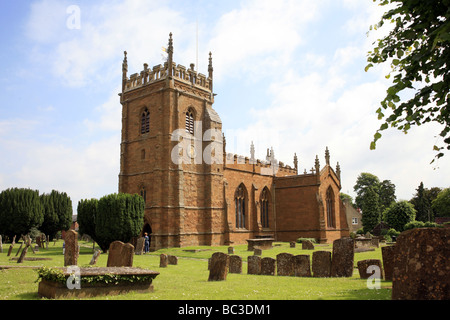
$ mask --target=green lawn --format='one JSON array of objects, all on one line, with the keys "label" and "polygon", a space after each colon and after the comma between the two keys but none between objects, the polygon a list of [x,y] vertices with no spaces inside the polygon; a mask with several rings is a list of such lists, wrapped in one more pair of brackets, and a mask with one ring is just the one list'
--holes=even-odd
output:
[{"label": "green lawn", "polygon": [[[215,251],[227,252],[227,246],[215,247],[196,247],[164,249],[141,256],[134,256],[134,266],[153,270],[161,273],[154,280],[154,292],[149,294],[133,293],[117,296],[96,297],[100,300],[110,299],[119,300],[390,300],[392,283],[388,281],[381,281],[381,289],[368,289],[366,280],[360,279],[356,268],[352,278],[311,278],[247,275],[247,257],[253,253],[248,251],[246,245],[237,245],[234,253],[241,256],[244,262],[242,274],[228,274],[226,281],[214,282],[208,282],[207,260]],[[30,268],[15,268],[11,269],[0,270],[0,300],[34,300],[39,299],[37,292],[37,271]],[[63,266],[62,240],[55,244],[51,243],[48,250],[42,249],[34,255],[30,249],[26,257],[52,258],[47,261],[25,261],[20,266],[40,266],[59,267]],[[290,248],[288,243],[275,243],[274,249],[264,250],[262,257],[271,257],[275,258],[278,253],[287,252],[295,255],[302,254],[312,254],[312,250],[301,250],[301,248]],[[92,243],[81,242],[80,256],[78,262],[78,266],[87,266],[92,256]],[[0,253],[0,265],[20,265],[15,261],[10,260],[17,252],[19,245],[15,245],[11,257],[7,257],[9,244],[3,244],[3,253]],[[162,252],[178,256],[178,265],[170,265],[166,268],[159,268],[159,256]],[[377,248],[374,252],[355,253],[355,267],[358,260],[368,259],[381,259],[381,249]],[[106,266],[107,254],[102,254],[98,261],[97,266]],[[331,246],[317,246],[315,250],[331,250]],[[204,249],[198,252],[187,252],[186,249]]]}]

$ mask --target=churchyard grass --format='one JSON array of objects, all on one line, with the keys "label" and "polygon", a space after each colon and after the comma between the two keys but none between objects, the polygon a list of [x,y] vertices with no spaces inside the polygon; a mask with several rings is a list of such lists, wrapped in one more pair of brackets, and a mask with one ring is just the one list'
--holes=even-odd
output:
[{"label": "churchyard grass", "polygon": [[[133,266],[154,270],[160,273],[153,282],[154,286],[154,293],[132,293],[116,296],[107,296],[91,298],[101,300],[237,300],[390,300],[392,281],[380,281],[381,289],[369,289],[367,280],[360,279],[356,268],[352,278],[309,278],[251,275],[247,275],[247,257],[254,253],[247,251],[247,245],[236,245],[235,254],[243,258],[242,274],[236,274],[228,273],[226,281],[208,282],[208,260],[214,252],[222,252],[227,253],[227,246],[215,247],[195,247],[163,249],[143,255],[135,255]],[[37,292],[38,287],[36,270],[29,268],[15,268],[11,269],[0,270],[0,300],[32,300],[39,299]],[[63,266],[62,241],[57,241],[55,246],[51,242],[48,249],[41,249],[35,255],[30,249],[26,257],[50,258],[53,260],[33,261],[24,261],[20,266],[38,266],[59,267]],[[284,252],[295,254],[312,254],[313,250],[302,250],[298,243],[296,248],[290,248],[288,243],[275,243],[272,249],[262,251],[262,257],[270,257],[275,258],[277,254]],[[88,266],[93,254],[92,243],[79,241],[80,247],[79,266]],[[4,244],[3,251],[0,255],[0,265],[19,265],[16,261],[10,260],[17,252],[19,245],[15,246],[10,257],[7,257],[9,244]],[[178,265],[170,265],[165,268],[159,268],[159,256],[162,252],[178,256]],[[381,259],[381,247],[374,251],[355,253],[355,267],[358,260],[368,259]],[[101,254],[96,266],[106,266],[107,254]],[[330,246],[316,246],[315,250],[332,250]]]}]

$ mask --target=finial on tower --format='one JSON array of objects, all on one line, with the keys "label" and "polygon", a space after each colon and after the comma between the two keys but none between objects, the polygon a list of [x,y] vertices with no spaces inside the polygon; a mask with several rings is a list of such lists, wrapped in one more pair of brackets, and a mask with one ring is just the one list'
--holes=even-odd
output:
[{"label": "finial on tower", "polygon": [[320,164],[318,156],[316,154],[315,165],[315,170],[317,175],[321,174],[320,173]]},{"label": "finial on tower", "polygon": [[210,83],[210,88],[212,92],[213,90],[213,73],[212,58],[212,54],[213,53],[209,52],[209,58],[208,71],[208,75]]},{"label": "finial on tower", "polygon": [[124,57],[122,65],[122,92],[124,92],[125,87],[127,79],[128,64],[127,63],[127,51],[124,51]]},{"label": "finial on tower", "polygon": [[341,170],[339,162],[337,162],[336,170],[336,174],[339,180],[341,180]]},{"label": "finial on tower", "polygon": [[326,161],[326,165],[328,165],[329,167],[330,163],[330,155],[328,147],[326,147],[325,156]]},{"label": "finial on tower", "polygon": [[168,61],[167,59],[168,67],[168,76],[171,77],[172,75],[172,71],[173,71],[172,67],[173,61],[173,45],[172,34],[170,31],[169,37],[168,50],[167,48],[168,56]]},{"label": "finial on tower", "polygon": [[295,152],[294,155],[294,167],[297,173],[298,173],[298,158]]}]

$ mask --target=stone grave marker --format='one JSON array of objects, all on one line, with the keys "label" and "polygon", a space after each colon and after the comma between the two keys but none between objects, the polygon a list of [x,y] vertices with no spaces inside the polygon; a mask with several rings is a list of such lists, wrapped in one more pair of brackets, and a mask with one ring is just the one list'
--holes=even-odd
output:
[{"label": "stone grave marker", "polygon": [[145,242],[145,238],[143,237],[141,237],[137,239],[136,243],[135,254],[138,255],[142,255],[144,250]]},{"label": "stone grave marker", "polygon": [[28,240],[24,249],[23,249],[19,258],[17,261],[17,263],[22,263],[27,253],[29,246],[30,248],[31,243],[31,239],[28,239]]},{"label": "stone grave marker", "polygon": [[[368,259],[366,260],[361,260],[357,262],[358,269],[359,273],[361,279],[367,279],[370,277],[374,278],[375,277],[379,279],[383,279],[383,273],[381,260],[377,259]],[[377,268],[379,277],[376,277],[377,273],[375,270],[368,270],[369,267],[376,268]]]},{"label": "stone grave marker", "polygon": [[310,255],[297,255],[293,257],[294,261],[294,276],[299,277],[311,277]]},{"label": "stone grave marker", "polygon": [[259,275],[261,272],[261,257],[254,255],[252,256],[248,256],[247,262],[247,266],[248,270],[247,269],[247,274],[252,274]]},{"label": "stone grave marker", "polygon": [[277,266],[276,265],[277,271],[277,275],[280,276],[293,276],[294,274],[294,257],[292,254],[288,253],[281,253],[276,256],[276,260]]},{"label": "stone grave marker", "polygon": [[265,257],[261,259],[261,270],[260,274],[263,275],[275,275],[276,264],[276,260],[272,258],[268,257]]},{"label": "stone grave marker", "polygon": [[242,272],[242,258],[239,256],[235,255],[231,255],[229,258],[229,271],[230,273],[234,273],[241,274]]},{"label": "stone grave marker", "polygon": [[[77,265],[79,247],[78,246],[78,234],[75,230],[70,230],[65,233],[65,243],[64,262],[64,266]],[[36,240],[40,238],[38,237],[37,236]]]},{"label": "stone grave marker", "polygon": [[314,277],[330,277],[331,275],[331,252],[327,251],[315,251],[312,255],[312,272]]},{"label": "stone grave marker", "polygon": [[290,248],[295,248],[296,246],[296,242],[295,241],[291,241],[290,244]]},{"label": "stone grave marker", "polygon": [[166,254],[160,254],[160,267],[163,268],[167,267],[168,265],[168,255]]},{"label": "stone grave marker", "polygon": [[384,270],[384,275],[386,280],[392,281],[394,256],[395,248],[395,246],[383,246],[382,248],[381,246],[383,264]]},{"label": "stone grave marker", "polygon": [[229,255],[219,252],[217,252],[212,255],[210,265],[210,271],[208,281],[222,281],[226,280],[227,275],[229,267]]},{"label": "stone grave marker", "polygon": [[[107,267],[133,267],[133,261],[134,253],[135,249],[133,245],[129,243],[124,243],[120,241],[115,241],[110,244],[108,254]],[[67,246],[66,249],[67,252]]]},{"label": "stone grave marker", "polygon": [[314,250],[315,247],[314,246],[313,242],[309,240],[303,240],[302,243],[302,249],[305,250]]},{"label": "stone grave marker", "polygon": [[101,250],[96,250],[93,255],[90,262],[90,265],[96,265],[96,264],[101,253]]},{"label": "stone grave marker", "polygon": [[353,239],[349,238],[342,238],[337,240],[333,241],[333,247],[331,269],[331,277],[350,277],[353,275],[354,261],[354,243]]},{"label": "stone grave marker", "polygon": [[234,247],[228,247],[228,254],[231,255],[235,253],[235,251]]},{"label": "stone grave marker", "polygon": [[171,265],[177,265],[178,263],[178,257],[173,255],[168,255],[168,264]]},{"label": "stone grave marker", "polygon": [[254,255],[259,256],[263,255],[262,254],[262,249],[258,248],[254,248]]},{"label": "stone grave marker", "polygon": [[417,228],[405,231],[400,234],[395,245],[393,278],[392,283],[392,300],[450,300],[450,228]]},{"label": "stone grave marker", "polygon": [[18,252],[17,250],[15,257],[16,255],[16,258],[23,246],[23,241],[20,245],[19,250],[18,248]]}]

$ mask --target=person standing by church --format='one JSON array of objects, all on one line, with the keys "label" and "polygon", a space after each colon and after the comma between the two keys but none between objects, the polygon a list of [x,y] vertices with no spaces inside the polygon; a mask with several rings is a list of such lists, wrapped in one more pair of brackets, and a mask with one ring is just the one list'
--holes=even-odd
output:
[{"label": "person standing by church", "polygon": [[144,242],[145,244],[144,249],[144,253],[148,253],[149,251],[149,246],[150,240],[147,232],[146,234],[145,232],[144,237]]}]

